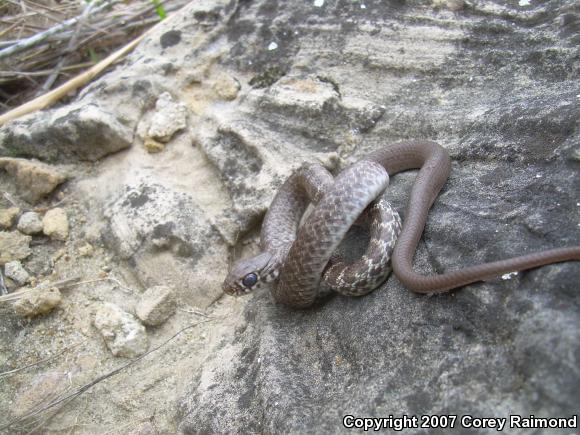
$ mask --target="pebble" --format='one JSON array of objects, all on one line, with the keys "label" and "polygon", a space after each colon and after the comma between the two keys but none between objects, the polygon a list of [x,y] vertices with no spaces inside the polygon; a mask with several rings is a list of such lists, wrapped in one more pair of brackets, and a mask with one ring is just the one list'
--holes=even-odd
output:
[{"label": "pebble", "polygon": [[54,287],[46,289],[34,289],[28,293],[25,294],[12,305],[15,312],[19,315],[25,317],[33,317],[48,313],[58,306],[62,301],[62,297],[58,288]]},{"label": "pebble", "polygon": [[176,312],[176,300],[174,291],[170,286],[158,285],[150,288],[143,293],[139,302],[136,307],[136,313],[139,318],[145,325],[156,326],[163,323]]},{"label": "pebble", "polygon": [[105,303],[99,306],[95,314],[94,325],[103,337],[107,346],[113,355],[131,358],[142,354],[148,350],[149,343],[145,328],[134,316],[111,303]]},{"label": "pebble", "polygon": [[0,167],[7,171],[14,179],[20,195],[27,201],[32,203],[36,203],[49,194],[60,184],[67,180],[67,175],[47,164],[40,162],[19,158],[0,157]]},{"label": "pebble", "polygon": [[86,244],[80,247],[78,251],[80,256],[83,257],[90,257],[94,254],[94,250],[93,246],[90,243],[86,243]]},{"label": "pebble", "polygon": [[43,231],[43,223],[41,218],[39,214],[35,212],[25,212],[20,218],[17,225],[17,229],[21,232],[25,234],[30,235],[39,233]]},{"label": "pebble", "polygon": [[21,260],[29,256],[32,252],[29,245],[32,239],[31,236],[24,235],[17,231],[5,232],[0,231],[0,266],[14,260]]},{"label": "pebble", "polygon": [[46,212],[46,213],[43,219],[43,230],[44,234],[56,240],[64,241],[68,238],[69,232],[69,226],[67,216],[65,210],[61,208],[55,208]]},{"label": "pebble", "polygon": [[10,229],[14,223],[16,217],[20,214],[21,210],[16,207],[12,207],[5,209],[0,209],[0,228],[6,229]]},{"label": "pebble", "polygon": [[25,284],[31,279],[29,274],[22,265],[20,261],[15,260],[5,264],[4,268],[4,272],[5,276],[11,279],[16,283],[21,286]]}]

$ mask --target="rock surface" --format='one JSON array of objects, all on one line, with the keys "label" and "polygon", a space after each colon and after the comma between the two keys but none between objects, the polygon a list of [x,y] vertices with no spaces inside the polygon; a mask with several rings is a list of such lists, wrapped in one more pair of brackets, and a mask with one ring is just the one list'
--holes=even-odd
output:
[{"label": "rock surface", "polygon": [[67,179],[66,175],[46,164],[40,162],[14,158],[0,158],[0,167],[9,173],[15,180],[18,193],[27,201],[34,204],[53,191],[56,187]]},{"label": "rock surface", "polygon": [[[373,416],[439,414],[469,414],[482,417],[513,414],[570,417],[580,401],[580,344],[579,263],[564,263],[467,286],[459,291],[431,297],[411,294],[393,276],[376,292],[360,299],[330,296],[309,310],[295,311],[276,305],[266,289],[240,301],[221,296],[220,286],[231,260],[256,254],[260,222],[277,188],[302,161],[320,161],[335,172],[368,152],[403,138],[435,139],[451,152],[453,172],[430,212],[427,226],[415,257],[415,269],[427,275],[552,247],[580,245],[578,218],[580,147],[577,47],[579,43],[576,4],[563,0],[549,2],[425,1],[304,2],[204,0],[191,3],[178,17],[152,32],[124,63],[83,90],[71,105],[42,112],[2,128],[0,154],[70,161],[95,158],[138,144],[97,164],[88,176],[71,186],[96,221],[105,223],[95,238],[114,254],[107,268],[123,264],[144,288],[167,283],[176,289],[181,304],[236,313],[211,320],[205,338],[196,331],[152,371],[170,377],[186,355],[199,359],[184,371],[190,378],[189,393],[175,393],[181,382],[168,383],[166,396],[156,394],[166,383],[144,379],[138,407],[127,401],[107,407],[111,394],[94,403],[105,416],[145,410],[161,418],[175,396],[183,395],[176,424],[183,433],[341,433],[343,414]],[[157,101],[165,91],[187,107],[189,116],[185,128],[154,156],[142,147]],[[405,221],[405,203],[416,173],[395,175],[387,193]],[[77,113],[96,112],[101,120],[85,131]],[[124,396],[134,371],[111,391]],[[178,316],[196,312],[185,309],[153,332],[163,334]],[[165,420],[160,433],[178,432]],[[353,238],[353,252],[365,240]]]},{"label": "rock surface", "polygon": [[174,290],[167,286],[154,286],[145,291],[136,307],[136,315],[145,325],[156,326],[160,325],[166,321],[169,317],[175,313],[177,303]]},{"label": "rock surface", "polygon": [[144,326],[140,324],[136,318],[119,307],[111,303],[103,303],[96,311],[94,320],[94,324],[103,337],[107,346],[113,355],[131,358],[138,356],[147,351],[149,344],[148,338]]},{"label": "rock surface", "polygon": [[[285,170],[297,157],[312,161],[323,153],[341,166],[371,150],[404,138],[431,138],[447,147],[453,159],[452,174],[432,210],[415,261],[416,270],[432,274],[547,248],[580,244],[578,222],[569,215],[577,212],[580,139],[576,122],[580,107],[577,70],[569,51],[579,42],[570,2],[530,5],[463,2],[410,3],[367,1],[360,3],[322,2],[320,9],[306,3],[258,1],[244,4],[226,33],[231,55],[221,63],[246,79],[239,105],[230,116],[220,115],[220,128],[202,138],[201,147],[216,167],[235,204],[218,227],[227,240],[252,228],[251,213],[259,216],[260,204],[267,202]],[[357,300],[334,296],[307,311],[293,311],[277,305],[266,291],[249,299],[244,319],[232,337],[215,348],[205,366],[193,377],[191,395],[183,399],[183,432],[337,433],[345,414],[368,416],[439,414],[495,415],[522,414],[570,416],[575,413],[579,397],[580,309],[578,302],[579,263],[569,262],[465,287],[460,291],[433,297],[413,295],[393,277],[375,293]],[[397,175],[388,191],[401,214],[415,173]]]},{"label": "rock surface", "polygon": [[62,297],[58,288],[52,287],[53,288],[41,289],[33,289],[15,302],[13,305],[13,309],[18,315],[26,317],[33,317],[49,313],[62,302]]}]

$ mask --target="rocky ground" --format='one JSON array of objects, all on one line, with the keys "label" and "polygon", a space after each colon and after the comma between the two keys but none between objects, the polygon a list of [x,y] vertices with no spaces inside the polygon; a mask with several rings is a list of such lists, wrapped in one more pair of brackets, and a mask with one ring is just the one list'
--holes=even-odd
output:
[{"label": "rocky ground", "polygon": [[[568,262],[471,285],[457,292],[432,297],[412,294],[394,278],[365,298],[328,297],[310,310],[292,311],[276,304],[266,289],[241,300],[222,296],[220,285],[232,261],[256,253],[259,223],[278,186],[302,161],[319,161],[335,172],[368,151],[403,138],[428,138],[448,148],[453,160],[452,174],[435,204],[415,260],[417,271],[434,273],[548,248],[580,244],[580,137],[578,133],[578,6],[572,1],[531,2],[445,1],[323,1],[301,2],[197,0],[151,35],[115,70],[90,84],[69,104],[10,123],[0,130],[0,259],[10,292],[1,301],[0,401],[8,411],[0,419],[1,432],[88,433],[308,433],[340,431],[343,414],[371,416],[439,414],[571,416],[580,398],[580,347],[579,263]],[[388,193],[404,220],[405,202],[415,174],[396,175]],[[67,393],[74,399],[29,416]]]}]

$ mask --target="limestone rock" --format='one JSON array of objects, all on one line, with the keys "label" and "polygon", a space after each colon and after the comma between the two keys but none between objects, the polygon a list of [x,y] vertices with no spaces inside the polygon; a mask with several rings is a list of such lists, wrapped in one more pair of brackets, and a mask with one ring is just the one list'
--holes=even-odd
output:
[{"label": "limestone rock", "polygon": [[68,218],[64,209],[57,207],[46,212],[43,218],[43,230],[44,234],[56,240],[64,241],[68,238],[69,230]]},{"label": "limestone rock", "polygon": [[31,235],[39,233],[43,231],[43,223],[41,218],[39,214],[35,212],[27,212],[22,214],[18,221],[17,228],[19,231],[25,234]]},{"label": "limestone rock", "polygon": [[19,285],[23,285],[29,281],[30,277],[29,273],[25,270],[20,261],[15,260],[10,262],[9,262],[4,265],[4,272],[5,276],[13,280]]},{"label": "limestone rock", "polygon": [[97,308],[94,320],[94,324],[103,337],[107,346],[113,355],[130,358],[138,356],[147,351],[149,343],[144,326],[132,315],[126,312],[116,305],[109,303],[105,303]]},{"label": "limestone rock", "polygon": [[22,260],[29,256],[32,252],[29,246],[32,239],[31,236],[24,235],[17,231],[7,232],[0,232],[0,266],[14,260]]},{"label": "limestone rock", "polygon": [[163,143],[169,142],[175,133],[185,128],[187,120],[187,108],[184,104],[174,102],[170,94],[165,91],[156,102],[155,113],[151,120],[151,123],[147,134],[153,139]]},{"label": "limestone rock", "polygon": [[41,162],[17,158],[11,158],[5,157],[0,159],[0,167],[9,173],[14,178],[18,192],[25,200],[34,204],[53,191],[56,187],[67,179],[67,176],[49,165]]},{"label": "limestone rock", "polygon": [[56,160],[63,157],[94,161],[106,155],[131,146],[133,135],[132,128],[111,112],[101,107],[97,103],[80,101],[60,108],[36,113],[10,123],[2,128],[0,132],[0,149],[4,148],[12,155],[19,155],[32,156],[45,160]]},{"label": "limestone rock", "polygon": [[140,320],[146,325],[156,326],[165,322],[168,318],[174,314],[176,307],[175,291],[170,287],[161,285],[149,288],[142,294],[139,302],[136,307],[136,313]]},{"label": "limestone rock", "polygon": [[21,212],[20,208],[15,207],[6,208],[0,209],[0,229],[10,229],[14,223],[14,222],[20,213]]},{"label": "limestone rock", "polygon": [[14,303],[13,308],[17,315],[27,317],[33,317],[49,313],[62,302],[62,297],[58,288],[52,287],[53,288],[41,289],[32,289]]}]

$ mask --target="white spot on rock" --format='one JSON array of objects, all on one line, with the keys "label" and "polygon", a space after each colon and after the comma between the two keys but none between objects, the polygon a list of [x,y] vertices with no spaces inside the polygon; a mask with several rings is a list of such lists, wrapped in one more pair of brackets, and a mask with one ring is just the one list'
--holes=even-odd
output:
[{"label": "white spot on rock", "polygon": [[151,120],[148,132],[148,136],[158,141],[165,143],[169,142],[175,133],[185,128],[187,119],[187,107],[182,103],[176,103],[168,92],[164,92],[159,97],[156,103],[156,111]]},{"label": "white spot on rock", "polygon": [[528,6],[530,5],[530,1],[528,0],[519,0],[519,6]]},{"label": "white spot on rock", "polygon": [[313,6],[314,5],[316,7],[321,7],[323,6],[325,1],[323,0],[314,0]]},{"label": "white spot on rock", "polygon": [[504,280],[509,280],[518,275],[518,273],[516,270],[515,272],[511,272],[503,275],[500,277]]},{"label": "white spot on rock", "polygon": [[278,48],[278,44],[276,42],[272,42],[267,46],[268,50],[273,51],[271,50],[276,50]]}]

